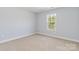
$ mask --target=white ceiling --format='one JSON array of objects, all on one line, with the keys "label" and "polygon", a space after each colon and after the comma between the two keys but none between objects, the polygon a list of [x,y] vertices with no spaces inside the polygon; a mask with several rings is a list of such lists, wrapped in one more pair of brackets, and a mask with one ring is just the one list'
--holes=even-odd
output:
[{"label": "white ceiling", "polygon": [[[55,9],[55,7],[24,7],[23,9],[33,12],[38,13],[50,10]],[[56,8],[57,8],[57,7],[56,6]]]}]

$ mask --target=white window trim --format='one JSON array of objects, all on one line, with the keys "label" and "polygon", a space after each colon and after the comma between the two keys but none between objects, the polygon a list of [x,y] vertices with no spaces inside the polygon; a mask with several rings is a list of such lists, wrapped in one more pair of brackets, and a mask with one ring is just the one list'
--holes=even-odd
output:
[{"label": "white window trim", "polygon": [[[56,13],[52,14],[47,15],[47,27],[46,25],[47,29],[47,30],[51,31],[56,32],[56,28],[55,26],[55,30],[49,29],[48,24],[48,17],[51,16],[56,16]],[[57,20],[55,20],[56,22],[57,23]],[[57,26],[57,24],[55,25]],[[57,19],[57,18],[56,17],[56,19]]]}]

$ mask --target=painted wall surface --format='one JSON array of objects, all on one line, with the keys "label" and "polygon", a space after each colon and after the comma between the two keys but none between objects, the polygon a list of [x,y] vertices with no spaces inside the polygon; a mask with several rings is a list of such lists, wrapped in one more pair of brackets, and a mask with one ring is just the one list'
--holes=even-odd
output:
[{"label": "painted wall surface", "polygon": [[[7,7],[5,8],[0,8],[0,40],[5,40],[11,38],[20,36],[24,35],[28,35],[32,33],[39,32],[39,33],[43,33],[47,34],[51,36],[55,35],[59,36],[63,36],[75,39],[79,39],[79,24],[78,26],[79,22],[79,8],[60,8],[56,9],[46,12],[36,14],[36,13],[29,12],[26,10],[24,10],[20,8],[10,8],[12,7],[8,8]],[[51,14],[55,13],[56,13],[57,17],[57,23],[56,32],[51,31],[47,29],[47,15]]]},{"label": "painted wall surface", "polygon": [[[37,32],[42,33],[44,33],[52,36],[55,35],[59,36],[63,36],[75,39],[79,39],[79,8],[73,8],[75,7],[71,8],[60,8],[53,10],[47,12],[39,13],[37,17],[38,19],[38,23]],[[56,31],[54,32],[47,29],[47,15],[51,14],[55,13],[56,13],[57,18]]]},{"label": "painted wall surface", "polygon": [[16,37],[23,35],[27,35],[35,32],[35,14],[30,12],[25,11],[25,10],[17,8],[10,8],[12,7],[8,8],[7,7],[5,8],[0,8],[0,40],[3,40],[11,38]]}]

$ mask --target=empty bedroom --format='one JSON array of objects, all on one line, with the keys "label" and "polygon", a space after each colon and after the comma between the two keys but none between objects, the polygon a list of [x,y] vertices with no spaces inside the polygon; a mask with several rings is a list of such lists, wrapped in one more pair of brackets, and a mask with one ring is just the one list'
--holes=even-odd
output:
[{"label": "empty bedroom", "polygon": [[77,7],[0,7],[0,51],[79,51],[79,24],[78,26],[79,22],[79,8]]}]

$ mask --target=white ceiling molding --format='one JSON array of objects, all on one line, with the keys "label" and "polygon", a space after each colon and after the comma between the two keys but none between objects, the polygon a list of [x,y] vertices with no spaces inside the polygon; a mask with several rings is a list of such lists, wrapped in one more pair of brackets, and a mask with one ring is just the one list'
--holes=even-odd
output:
[{"label": "white ceiling molding", "polygon": [[24,7],[23,9],[27,10],[28,11],[35,12],[33,13],[38,13],[42,12],[47,11],[58,8],[59,7]]}]

